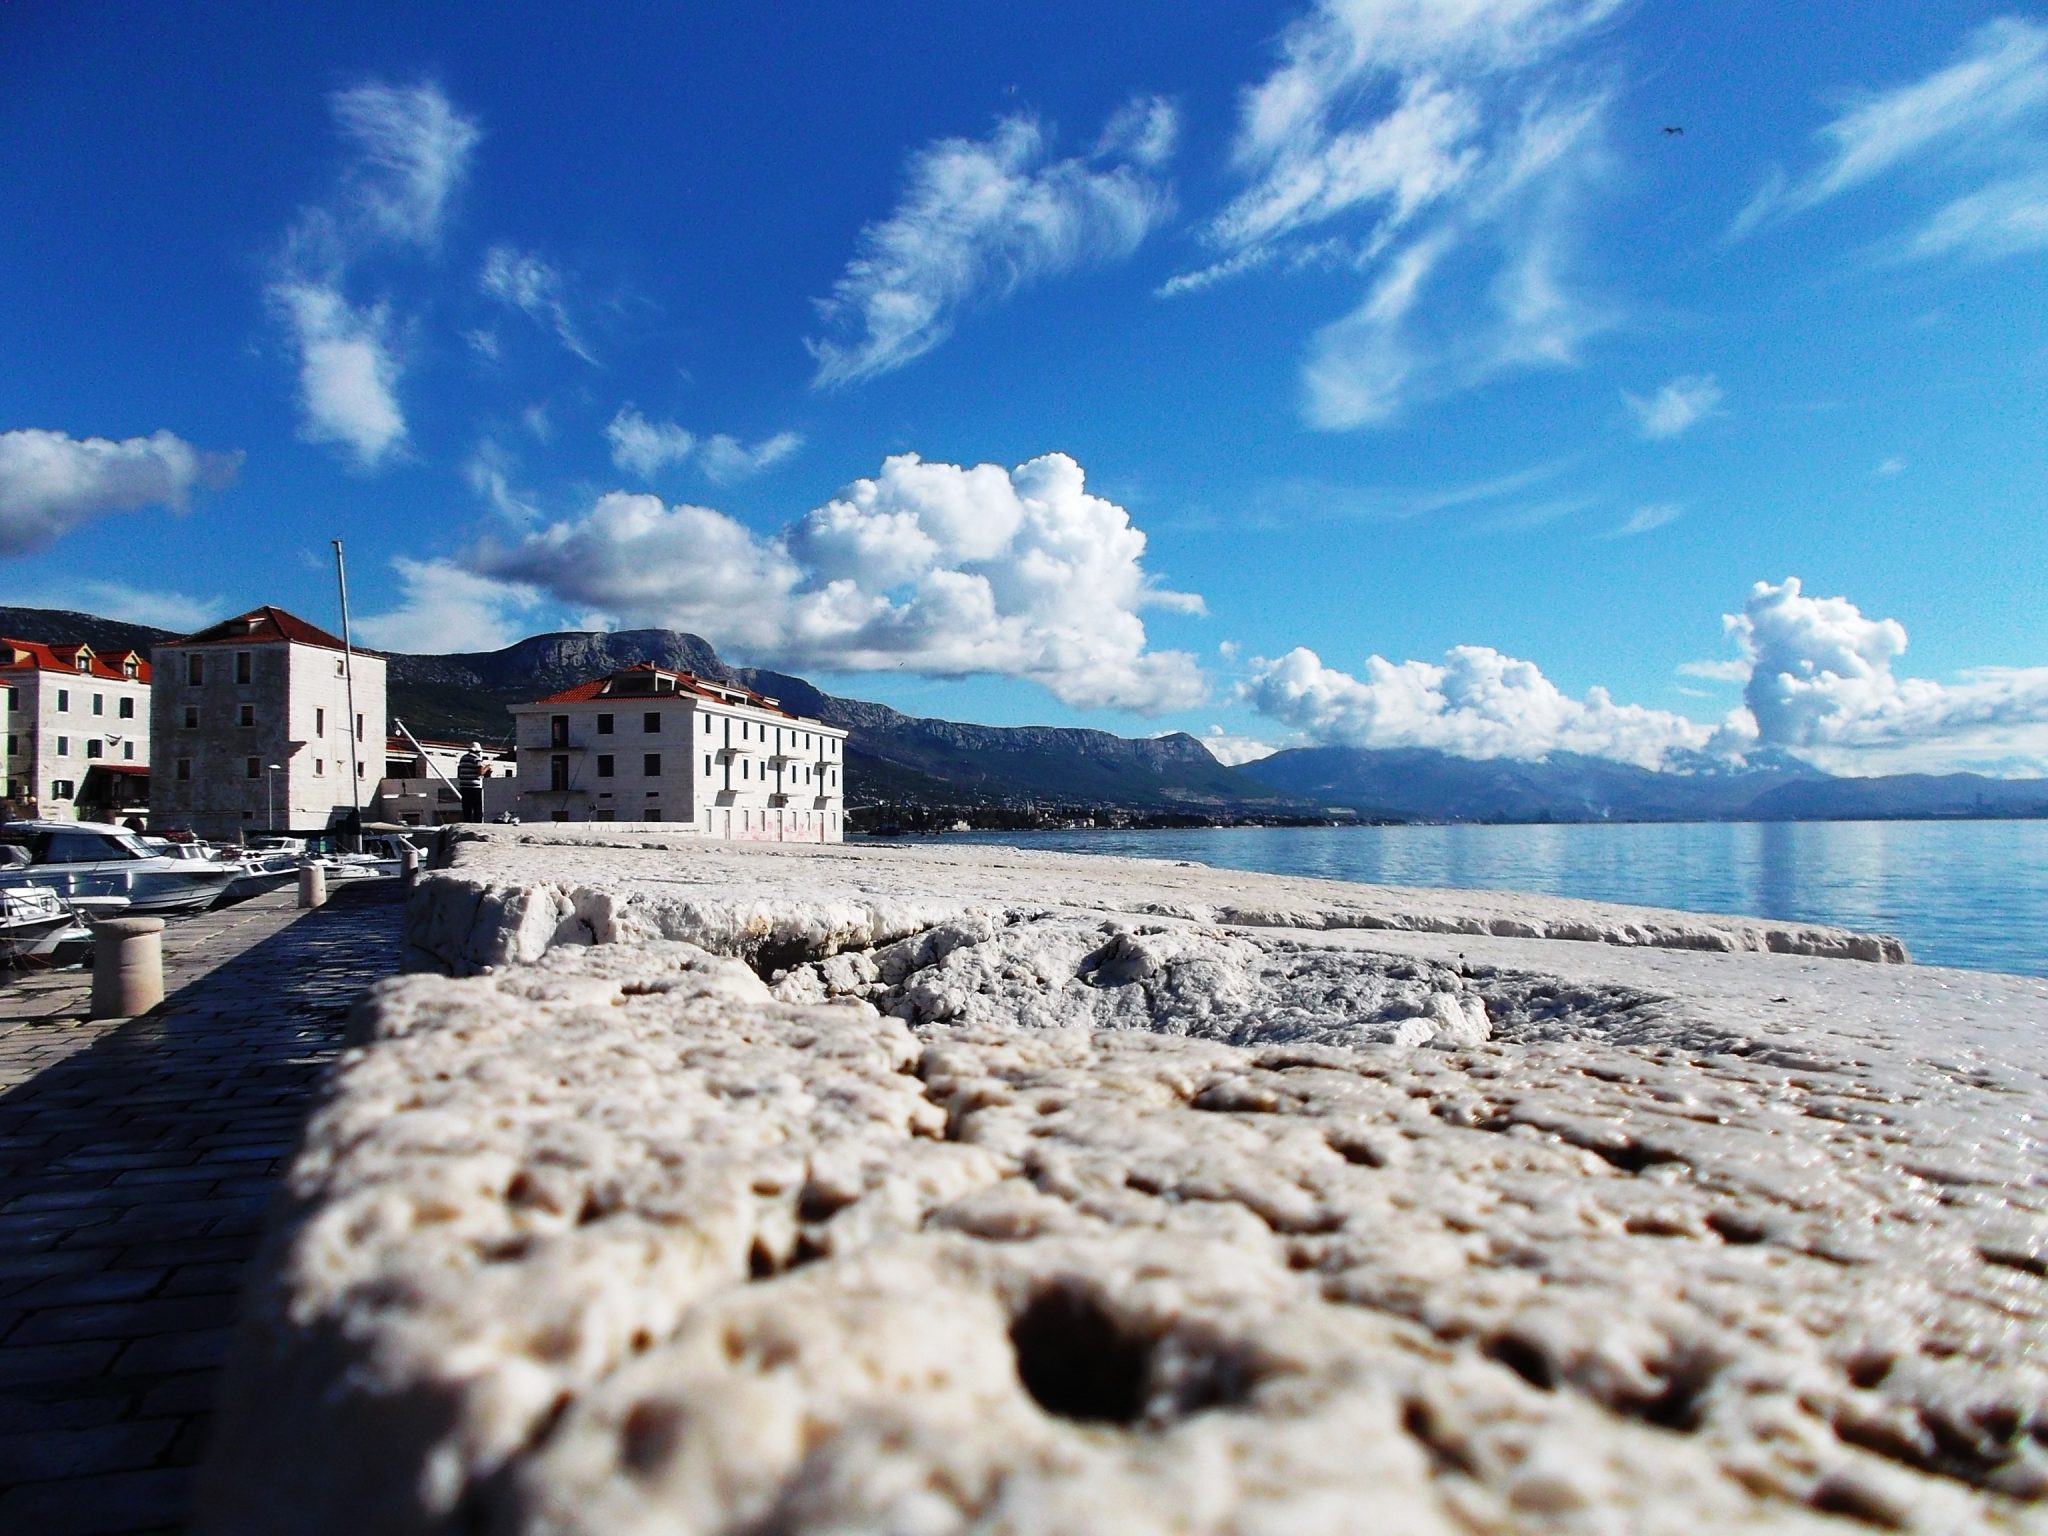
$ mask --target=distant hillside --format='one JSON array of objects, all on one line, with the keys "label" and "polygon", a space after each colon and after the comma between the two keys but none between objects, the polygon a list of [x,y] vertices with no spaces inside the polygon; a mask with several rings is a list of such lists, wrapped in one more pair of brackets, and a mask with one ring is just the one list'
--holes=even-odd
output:
[{"label": "distant hillside", "polygon": [[1740,769],[1656,772],[1605,760],[1557,752],[1545,761],[1471,760],[1427,749],[1376,750],[1331,747],[1290,750],[1242,767],[1242,772],[1282,792],[1388,819],[1519,821],[1844,819],[1989,815],[2048,816],[2048,780],[1997,780],[1971,774],[1837,778],[1782,753]]},{"label": "distant hillside", "polygon": [[116,651],[133,648],[146,654],[152,645],[176,637],[173,631],[66,610],[14,607],[0,607],[0,636],[37,641],[44,644],[85,643],[97,651]]}]

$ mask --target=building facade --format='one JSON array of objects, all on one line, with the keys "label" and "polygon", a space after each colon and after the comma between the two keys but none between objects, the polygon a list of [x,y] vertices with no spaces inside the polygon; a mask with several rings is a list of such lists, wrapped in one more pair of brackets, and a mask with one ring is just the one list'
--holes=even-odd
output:
[{"label": "building facade", "polygon": [[517,813],[522,820],[656,822],[680,832],[733,840],[836,842],[844,837],[846,731],[781,710],[775,701],[745,689],[643,664],[513,709],[518,767]]},{"label": "building facade", "polygon": [[[433,826],[463,821],[459,792],[461,763],[470,745],[395,735],[387,741],[384,776],[379,785],[372,817],[377,821],[408,826]],[[480,754],[481,821],[492,821],[503,815],[518,815],[515,757],[512,753],[486,750]]]},{"label": "building facade", "polygon": [[134,651],[98,653],[84,644],[53,645],[0,638],[0,685],[6,689],[6,796],[11,815],[43,819],[119,820],[146,813],[148,807],[152,700],[150,662]]},{"label": "building facade", "polygon": [[385,769],[387,714],[384,658],[355,649],[352,670],[340,639],[279,608],[265,606],[154,649],[150,747],[153,823],[159,829],[188,828],[199,836],[222,840],[271,831],[308,835],[327,830],[370,806]]}]

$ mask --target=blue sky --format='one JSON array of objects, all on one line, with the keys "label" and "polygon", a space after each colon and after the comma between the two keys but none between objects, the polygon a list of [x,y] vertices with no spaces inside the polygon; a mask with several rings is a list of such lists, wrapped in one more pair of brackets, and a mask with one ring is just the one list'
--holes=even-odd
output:
[{"label": "blue sky", "polygon": [[920,713],[1208,735],[1225,754],[1309,740],[1529,757],[1566,749],[1675,768],[1782,747],[1843,771],[2048,767],[2048,16],[2003,6],[1703,7],[1607,0],[1299,0],[1287,5],[955,6],[616,7],[591,24],[543,7],[9,7],[0,36],[0,601],[79,607],[183,627],[269,600],[333,622],[327,539],[345,537],[360,631],[397,650],[483,649],[547,628],[665,624],[702,633],[725,653]]}]

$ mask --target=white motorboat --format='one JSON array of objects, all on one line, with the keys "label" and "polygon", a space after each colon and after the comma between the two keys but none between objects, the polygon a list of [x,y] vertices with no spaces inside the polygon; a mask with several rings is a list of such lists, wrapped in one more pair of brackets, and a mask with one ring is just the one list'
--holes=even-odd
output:
[{"label": "white motorboat", "polygon": [[236,873],[235,867],[210,860],[162,857],[152,852],[132,833],[117,826],[92,822],[20,821],[0,825],[0,890],[42,886],[67,899],[124,897],[129,914],[144,915],[199,911],[217,902]]},{"label": "white motorboat", "polygon": [[63,931],[76,925],[77,919],[61,897],[53,890],[36,885],[0,890],[0,963],[11,963],[53,946]]}]

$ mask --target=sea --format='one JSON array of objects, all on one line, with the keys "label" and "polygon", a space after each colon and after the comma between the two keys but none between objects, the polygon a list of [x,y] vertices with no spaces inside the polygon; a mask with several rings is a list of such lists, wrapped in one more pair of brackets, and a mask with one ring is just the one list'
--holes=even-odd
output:
[{"label": "sea", "polygon": [[1917,963],[2048,976],[2048,820],[1285,827],[953,833],[946,840],[1128,857],[1192,860],[1221,868],[1389,885],[1521,891],[1677,909],[1821,923],[1897,935]]}]

